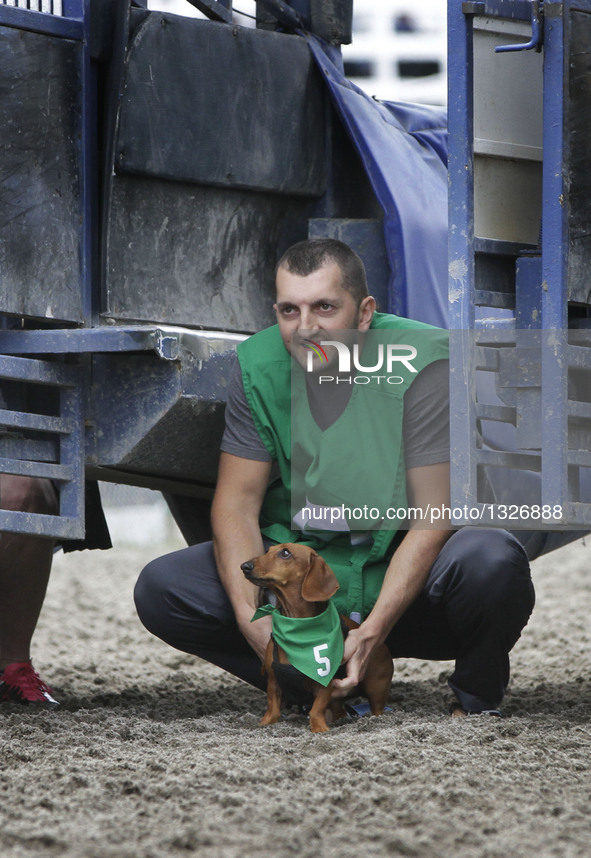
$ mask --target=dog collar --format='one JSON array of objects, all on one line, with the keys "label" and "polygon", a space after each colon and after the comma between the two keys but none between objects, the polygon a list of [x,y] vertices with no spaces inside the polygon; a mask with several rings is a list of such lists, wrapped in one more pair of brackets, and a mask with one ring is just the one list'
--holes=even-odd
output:
[{"label": "dog collar", "polygon": [[258,608],[250,622],[271,614],[273,635],[278,645],[283,649],[292,665],[307,676],[325,686],[329,684],[340,666],[344,651],[344,642],[340,617],[333,603],[329,602],[326,609],[319,615],[307,618],[293,618],[284,616],[277,607],[266,605]]}]

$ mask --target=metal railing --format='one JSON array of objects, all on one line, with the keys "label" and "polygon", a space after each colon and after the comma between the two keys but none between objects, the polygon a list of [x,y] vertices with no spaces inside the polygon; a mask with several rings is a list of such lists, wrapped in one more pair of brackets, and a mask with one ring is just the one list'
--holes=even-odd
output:
[{"label": "metal railing", "polygon": [[63,15],[63,4],[62,0],[0,0],[0,5],[8,6],[61,16]]}]

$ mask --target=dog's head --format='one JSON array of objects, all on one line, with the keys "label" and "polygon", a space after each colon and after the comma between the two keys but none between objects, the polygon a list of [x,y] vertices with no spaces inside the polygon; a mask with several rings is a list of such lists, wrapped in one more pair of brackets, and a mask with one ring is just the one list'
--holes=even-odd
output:
[{"label": "dog's head", "polygon": [[314,550],[307,546],[290,543],[285,543],[272,547],[263,555],[241,564],[241,568],[246,578],[254,584],[271,590],[280,596],[296,590],[306,602],[327,601],[335,594],[339,587],[337,579],[330,567]]}]

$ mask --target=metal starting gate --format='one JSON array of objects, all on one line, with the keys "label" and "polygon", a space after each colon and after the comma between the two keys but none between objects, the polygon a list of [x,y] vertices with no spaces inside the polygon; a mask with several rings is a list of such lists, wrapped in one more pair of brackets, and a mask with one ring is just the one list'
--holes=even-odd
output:
[{"label": "metal starting gate", "polygon": [[469,508],[465,520],[528,529],[586,528],[591,524],[591,234],[589,227],[591,196],[591,4],[586,0],[541,3],[521,0],[486,0],[482,3],[450,0],[448,26],[449,50],[449,279],[451,344],[452,450],[452,505]]}]

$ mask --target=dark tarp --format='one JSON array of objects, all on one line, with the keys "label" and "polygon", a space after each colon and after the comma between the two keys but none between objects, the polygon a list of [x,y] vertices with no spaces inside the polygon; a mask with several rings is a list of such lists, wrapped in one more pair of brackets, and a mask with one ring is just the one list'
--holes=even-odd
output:
[{"label": "dark tarp", "polygon": [[384,236],[390,271],[388,311],[443,327],[448,327],[447,263],[447,115],[445,110],[415,104],[380,102],[370,97],[344,77],[341,53],[313,35],[305,34],[307,41],[328,87],[337,111],[360,156],[377,198],[384,212]]}]

